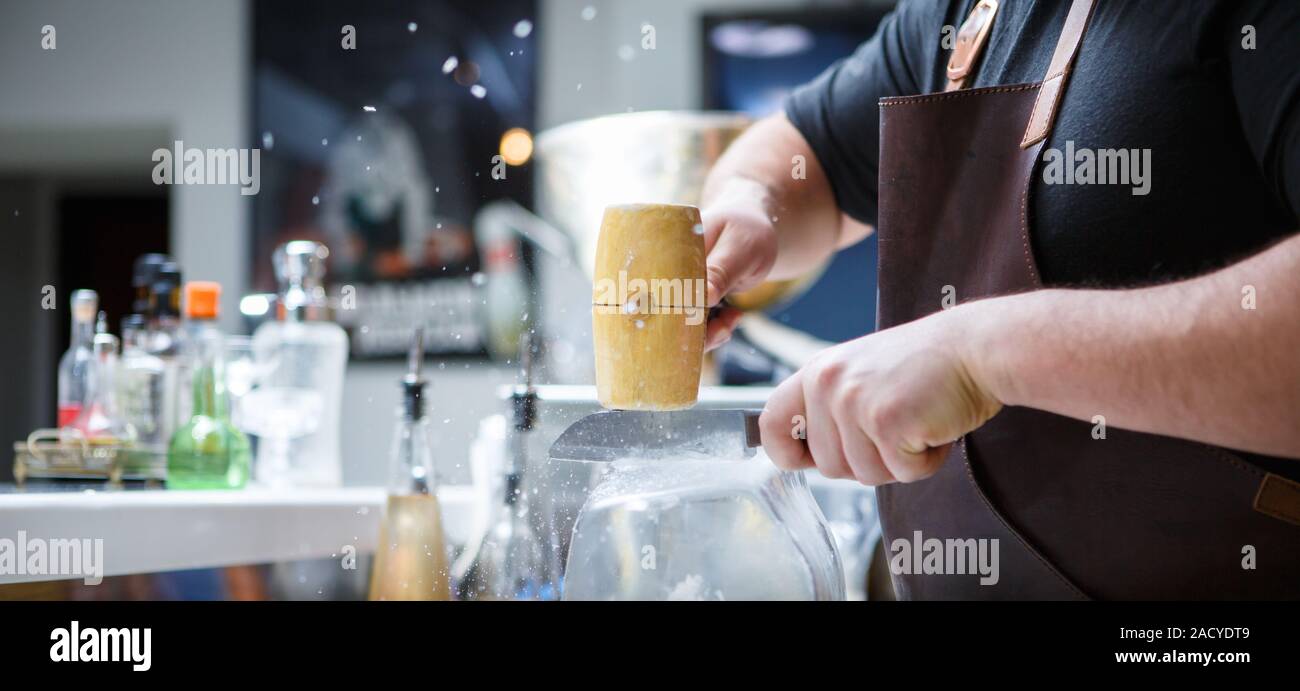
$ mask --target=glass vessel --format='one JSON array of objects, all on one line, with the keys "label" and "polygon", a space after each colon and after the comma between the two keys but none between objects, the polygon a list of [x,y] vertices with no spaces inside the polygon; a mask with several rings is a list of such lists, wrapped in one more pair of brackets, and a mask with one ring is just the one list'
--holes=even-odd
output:
[{"label": "glass vessel", "polygon": [[122,355],[119,361],[118,396],[122,414],[134,429],[136,436],[135,449],[128,455],[127,472],[145,471],[165,459],[168,443],[175,426],[173,393],[175,385],[174,370],[167,367],[162,359],[148,352],[148,331],[145,316],[133,313],[124,318],[122,327],[123,341]]},{"label": "glass vessel", "polygon": [[165,372],[161,405],[163,409],[162,425],[159,432],[165,446],[181,422],[190,419],[191,384],[182,351],[184,340],[180,317],[182,289],[181,272],[178,264],[168,261],[156,267],[147,299],[146,333],[143,339],[145,352],[161,361]]},{"label": "glass vessel", "polygon": [[150,253],[139,256],[133,264],[132,283],[134,294],[132,305],[132,314],[143,315],[149,311],[150,299],[154,282],[158,274],[159,269],[174,262],[170,256],[157,253]]},{"label": "glass vessel", "polygon": [[558,594],[554,585],[547,577],[546,552],[531,524],[532,519],[526,492],[517,473],[506,478],[503,499],[489,525],[476,543],[469,546],[453,569],[456,599],[471,601],[532,600],[556,600]]},{"label": "glass vessel", "polygon": [[163,358],[176,358],[180,356],[183,341],[181,323],[182,280],[179,265],[173,262],[167,262],[156,268],[148,295],[148,306],[145,313],[147,334],[145,338],[146,348],[150,353]]},{"label": "glass vessel", "polygon": [[248,427],[247,415],[243,411],[242,400],[257,386],[258,372],[253,356],[250,337],[228,335],[225,340],[225,362],[227,395],[232,423],[243,431],[251,433]]},{"label": "glass vessel", "polygon": [[339,428],[344,373],[348,354],[348,338],[342,327],[328,320],[328,305],[323,284],[328,248],[317,242],[295,241],[277,247],[272,257],[280,287],[277,305],[279,319],[261,324],[253,334],[253,352],[259,374],[258,386],[242,400],[245,421],[255,427],[245,427],[259,438],[257,470],[258,483],[274,486],[339,486],[342,481]]},{"label": "glass vessel", "polygon": [[188,421],[173,433],[168,449],[166,485],[173,489],[236,489],[244,486],[248,478],[251,456],[249,440],[230,421],[225,379],[223,335],[216,325],[219,286],[215,283],[192,282],[186,285],[186,315],[189,320],[186,342],[189,378],[192,386],[192,407]]},{"label": "glass vessel", "polygon": [[89,387],[94,361],[92,350],[96,316],[98,309],[98,294],[92,290],[78,290],[73,293],[71,299],[71,333],[70,346],[61,358],[57,377],[58,427],[71,427],[80,416],[89,396]]},{"label": "glass vessel", "polygon": [[550,567],[550,546],[539,539],[535,524],[542,523],[530,508],[528,473],[528,440],[536,421],[537,393],[532,381],[533,342],[526,333],[520,340],[521,381],[512,391],[513,427],[508,438],[507,464],[501,500],[485,531],[468,546],[453,566],[452,576],[457,600],[554,600],[558,598],[557,575]]},{"label": "glass vessel", "polygon": [[92,444],[121,444],[132,445],[135,440],[135,431],[123,415],[118,404],[117,387],[119,371],[118,338],[109,333],[106,314],[101,311],[98,317],[92,342],[92,361],[86,381],[86,402],[71,426],[77,430]]},{"label": "glass vessel", "polygon": [[576,521],[566,569],[563,596],[565,600],[842,600],[846,596],[843,571],[834,540],[802,474],[782,472],[760,450],[754,458],[733,460],[712,458],[630,459],[614,462],[586,502]]},{"label": "glass vessel", "polygon": [[429,420],[425,412],[424,399],[425,380],[421,376],[423,353],[423,331],[417,328],[409,360],[409,373],[402,381],[403,397],[392,447],[387,504],[374,557],[369,593],[369,600],[424,600],[443,601],[451,599],[448,562],[429,439]]}]

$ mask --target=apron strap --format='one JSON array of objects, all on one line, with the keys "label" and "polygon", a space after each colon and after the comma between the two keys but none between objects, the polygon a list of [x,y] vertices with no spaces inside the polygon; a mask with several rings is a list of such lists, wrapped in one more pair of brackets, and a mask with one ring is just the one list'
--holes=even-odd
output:
[{"label": "apron strap", "polygon": [[1255,510],[1278,519],[1300,526],[1300,483],[1269,473],[1261,483],[1254,501]]},{"label": "apron strap", "polygon": [[948,92],[962,89],[967,78],[971,73],[983,50],[999,7],[997,0],[980,0],[972,9],[958,32],[955,44],[946,68],[946,72],[948,80],[944,91]]},{"label": "apron strap", "polygon": [[1066,83],[1095,4],[1094,0],[1074,0],[1059,38],[1047,75],[1041,84],[1021,147],[1027,148],[1045,139],[1051,131]]}]

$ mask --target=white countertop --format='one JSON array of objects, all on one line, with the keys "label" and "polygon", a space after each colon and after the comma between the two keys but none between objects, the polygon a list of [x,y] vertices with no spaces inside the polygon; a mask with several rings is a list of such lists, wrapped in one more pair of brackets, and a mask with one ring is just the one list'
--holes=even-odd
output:
[{"label": "white countertop", "polygon": [[[0,493],[0,540],[19,541],[21,530],[23,539],[103,539],[103,576],[108,576],[334,557],[341,558],[348,545],[361,555],[374,550],[387,493],[381,488],[358,488],[274,490],[253,488],[237,491],[176,491],[154,490],[99,491],[44,491]],[[472,524],[473,492],[467,487],[446,487],[438,491],[449,542],[463,543]],[[0,584],[53,579],[68,576],[17,574],[12,567],[0,569]]]}]

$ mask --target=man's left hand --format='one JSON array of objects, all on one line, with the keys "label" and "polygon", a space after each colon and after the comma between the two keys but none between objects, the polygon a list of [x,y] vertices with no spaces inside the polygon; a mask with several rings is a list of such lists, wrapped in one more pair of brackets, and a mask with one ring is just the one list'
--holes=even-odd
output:
[{"label": "man's left hand", "polygon": [[969,336],[979,317],[979,303],[971,303],[830,348],[776,388],[760,419],[763,445],[776,466],[789,470],[814,467],[829,478],[853,478],[866,485],[917,481],[935,474],[954,440],[982,425],[1001,409],[1002,404],[991,392],[971,351]]}]

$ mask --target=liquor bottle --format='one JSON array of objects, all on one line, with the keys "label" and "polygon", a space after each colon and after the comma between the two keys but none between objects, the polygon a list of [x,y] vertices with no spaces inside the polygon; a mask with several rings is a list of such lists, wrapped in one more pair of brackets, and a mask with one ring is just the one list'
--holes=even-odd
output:
[{"label": "liquor bottle", "polygon": [[100,311],[98,316],[92,341],[92,361],[88,373],[86,402],[72,426],[83,433],[86,439],[93,444],[131,444],[135,438],[134,429],[122,414],[117,402],[118,353],[119,339],[108,332],[106,313]]},{"label": "liquor bottle", "polygon": [[175,426],[174,415],[174,375],[161,358],[148,351],[148,323],[145,314],[130,314],[122,320],[122,355],[119,362],[118,397],[123,416],[134,428],[136,435],[136,447],[127,458],[126,470],[130,473],[145,473],[165,463],[167,446]]},{"label": "liquor bottle", "polygon": [[342,479],[339,428],[344,374],[348,355],[348,337],[342,328],[328,319],[328,306],[324,285],[325,263],[330,251],[322,244],[308,241],[293,241],[277,247],[272,258],[279,285],[276,320],[261,324],[253,334],[252,350],[259,369],[258,387],[249,393],[241,403],[250,427],[245,428],[259,437],[257,470],[259,483],[275,486],[340,486]]},{"label": "liquor bottle", "polygon": [[216,325],[220,286],[210,282],[191,282],[185,285],[185,312],[187,320],[186,355],[189,365],[192,394],[192,409],[188,421],[177,429],[170,439],[167,460],[167,487],[177,489],[235,489],[243,487],[247,480],[251,458],[249,440],[230,422],[225,384],[223,334]]},{"label": "liquor bottle", "polygon": [[[163,254],[152,253],[139,256],[133,264],[132,285],[134,295],[132,305],[132,315],[144,315],[148,312],[151,293],[159,269],[169,264],[174,264],[171,258]],[[123,334],[123,341],[126,341],[126,334]]]},{"label": "liquor bottle", "polygon": [[145,313],[148,334],[146,338],[146,349],[152,354],[164,359],[177,358],[181,355],[182,332],[181,323],[182,280],[179,265],[173,262],[166,262],[156,267],[148,292]]},{"label": "liquor bottle", "polygon": [[78,290],[71,295],[71,336],[69,349],[65,352],[60,361],[57,384],[58,392],[58,427],[71,427],[80,416],[88,398],[89,381],[94,360],[92,349],[96,316],[98,308],[98,294],[92,290]]},{"label": "liquor bottle", "polygon": [[164,371],[161,406],[163,412],[159,433],[164,449],[180,422],[190,419],[191,383],[183,355],[184,332],[181,323],[182,280],[179,265],[174,262],[164,262],[155,268],[148,294],[145,314],[146,333],[143,339],[145,352],[161,361]]},{"label": "liquor bottle", "polygon": [[409,358],[409,373],[402,381],[403,397],[392,447],[388,498],[372,569],[369,600],[450,600],[450,591],[446,551],[429,438],[429,422],[425,409],[424,390],[427,382],[421,376],[423,356],[423,329],[417,327]]},{"label": "liquor bottle", "polygon": [[[157,253],[137,257],[131,275],[131,288],[134,292],[130,314],[122,318],[122,353],[117,370],[117,403],[121,405],[121,413],[135,430],[135,446],[126,457],[126,473],[157,477],[166,466],[166,449],[177,424],[177,357],[166,360],[153,351],[152,344],[161,314],[172,313],[172,326],[177,326],[179,299],[172,300],[173,293],[178,296],[181,272],[171,257]],[[162,300],[155,300],[155,285],[162,283]],[[174,350],[178,343],[169,338],[168,347]]]},{"label": "liquor bottle", "polygon": [[528,468],[528,437],[536,422],[537,394],[532,382],[533,343],[527,332],[521,336],[520,359],[521,380],[512,393],[513,425],[509,438],[508,461],[501,500],[484,533],[469,545],[454,564],[452,572],[456,599],[462,600],[558,600],[558,573],[551,571],[548,549],[538,537],[534,525],[536,517],[530,509],[529,486],[526,480]]}]

